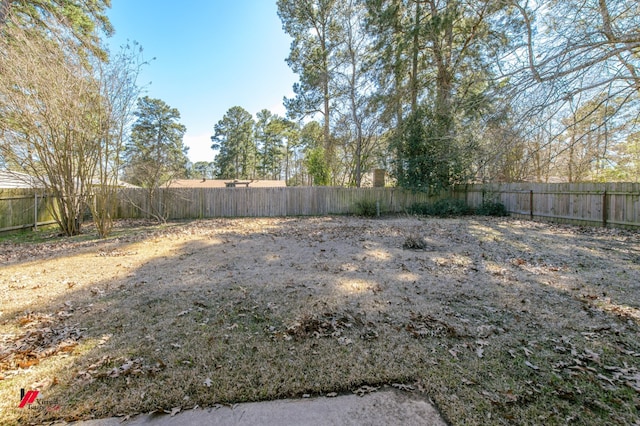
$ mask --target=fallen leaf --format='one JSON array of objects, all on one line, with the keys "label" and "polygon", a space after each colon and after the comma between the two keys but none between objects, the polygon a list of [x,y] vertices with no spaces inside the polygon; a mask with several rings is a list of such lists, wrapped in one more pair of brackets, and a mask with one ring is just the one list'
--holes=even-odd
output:
[{"label": "fallen leaf", "polygon": [[598,364],[600,364],[600,355],[588,349],[585,349],[583,357]]},{"label": "fallen leaf", "polygon": [[33,389],[37,389],[42,392],[47,390],[54,384],[54,380],[57,382],[57,380],[51,378],[45,378],[45,379],[39,382],[31,384],[30,388]]},{"label": "fallen leaf", "polygon": [[362,386],[358,389],[352,392],[355,394],[362,397],[366,394],[371,393],[377,391],[380,387],[376,387],[364,385],[365,386]]},{"label": "fallen leaf", "polygon": [[392,383],[392,385],[391,386],[400,390],[403,391],[411,392],[415,390],[415,389],[413,386],[404,384],[396,383]]},{"label": "fallen leaf", "polygon": [[514,403],[518,401],[518,396],[514,394],[512,390],[508,390],[504,395],[506,398],[508,403]]},{"label": "fallen leaf", "polygon": [[539,369],[539,367],[535,365],[534,365],[528,361],[525,361],[525,365],[533,369],[534,370],[538,371]]},{"label": "fallen leaf", "polygon": [[616,387],[614,381],[609,378],[605,376],[602,374],[598,374],[597,377],[598,378],[605,381],[614,388]]},{"label": "fallen leaf", "polygon": [[98,295],[98,296],[102,296],[106,293],[104,291],[98,288],[92,288],[91,290],[91,294],[95,296]]},{"label": "fallen leaf", "polygon": [[340,337],[337,339],[339,344],[345,346],[346,346],[353,343],[353,340],[349,338],[347,338],[343,336],[344,337]]},{"label": "fallen leaf", "polygon": [[520,348],[525,352],[525,354],[527,357],[532,355],[533,353],[534,352],[529,349],[525,347]]}]

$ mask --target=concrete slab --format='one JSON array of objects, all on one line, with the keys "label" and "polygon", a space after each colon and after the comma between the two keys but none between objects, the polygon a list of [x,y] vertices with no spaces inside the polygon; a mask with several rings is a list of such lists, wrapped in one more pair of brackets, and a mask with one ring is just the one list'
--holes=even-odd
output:
[{"label": "concrete slab", "polygon": [[121,418],[112,418],[72,423],[78,426],[198,426],[214,425],[219,426],[244,426],[263,425],[267,426],[332,425],[390,425],[443,426],[447,424],[430,402],[417,394],[399,391],[391,387],[380,391],[367,394],[363,396],[345,395],[331,398],[323,397],[291,400],[281,400],[238,404],[231,407],[224,406],[217,408],[186,410],[174,416],[164,415],[140,415],[123,422]]}]

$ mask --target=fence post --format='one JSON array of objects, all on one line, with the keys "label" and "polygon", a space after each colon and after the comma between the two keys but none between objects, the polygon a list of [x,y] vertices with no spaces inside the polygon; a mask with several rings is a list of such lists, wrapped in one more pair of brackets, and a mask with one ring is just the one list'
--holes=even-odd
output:
[{"label": "fence post", "polygon": [[533,220],[534,216],[534,205],[533,201],[534,197],[534,193],[533,190],[530,190],[529,198],[530,204],[530,219]]},{"label": "fence post", "polygon": [[38,191],[34,192],[34,217],[34,231],[37,231],[38,229],[38,196],[37,192]]},{"label": "fence post", "polygon": [[204,201],[205,196],[204,195],[205,193],[204,188],[200,188],[199,195],[200,199],[199,208],[199,219],[203,219],[204,217],[204,206],[205,202]]},{"label": "fence post", "polygon": [[602,223],[603,227],[607,227],[608,216],[607,195],[607,190],[605,189],[603,193],[602,204]]}]

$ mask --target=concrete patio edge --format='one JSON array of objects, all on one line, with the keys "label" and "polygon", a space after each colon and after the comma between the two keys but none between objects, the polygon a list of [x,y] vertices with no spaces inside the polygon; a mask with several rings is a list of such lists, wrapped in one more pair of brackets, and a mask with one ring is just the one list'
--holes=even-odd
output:
[{"label": "concrete patio edge", "polygon": [[385,387],[378,391],[359,396],[352,394],[329,397],[320,397],[256,402],[236,404],[232,406],[219,406],[211,408],[199,408],[182,411],[172,416],[168,414],[153,414],[139,415],[126,420],[119,418],[112,418],[75,422],[71,425],[80,426],[171,426],[178,425],[191,426],[210,425],[233,426],[256,425],[290,426],[299,425],[387,425],[391,424],[444,426],[448,424],[429,400],[419,393],[405,392],[389,387]]}]

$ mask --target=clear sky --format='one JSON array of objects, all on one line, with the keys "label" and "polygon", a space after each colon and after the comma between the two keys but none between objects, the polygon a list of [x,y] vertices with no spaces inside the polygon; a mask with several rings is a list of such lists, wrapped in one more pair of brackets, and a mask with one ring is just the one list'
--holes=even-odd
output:
[{"label": "clear sky", "polygon": [[285,62],[291,40],[284,32],[277,13],[276,0],[112,0],[112,7],[108,14],[116,32],[109,42],[114,50],[128,41],[137,41],[143,47],[145,59],[156,58],[145,68],[138,83],[145,87],[146,95],[160,99],[181,112],[181,122],[188,128],[183,142],[189,147],[189,158],[193,161],[212,161],[215,153],[210,147],[215,125],[232,106],[241,106],[253,115],[265,108],[284,116],[283,96],[292,97],[292,85],[297,79]]}]

